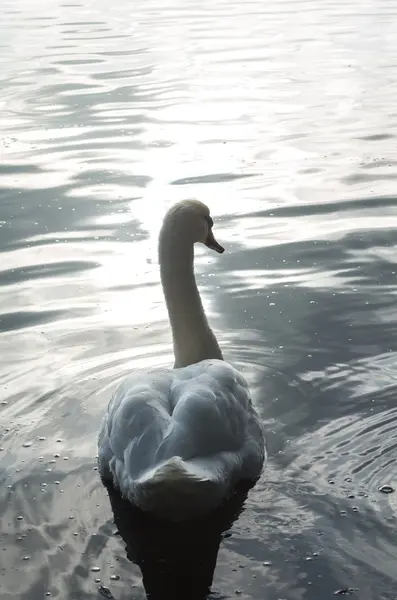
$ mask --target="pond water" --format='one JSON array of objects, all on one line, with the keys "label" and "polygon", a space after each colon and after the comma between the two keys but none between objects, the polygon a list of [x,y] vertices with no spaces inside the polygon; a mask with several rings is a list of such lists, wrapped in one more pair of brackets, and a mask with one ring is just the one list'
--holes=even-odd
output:
[{"label": "pond water", "polygon": [[[114,515],[96,469],[96,436],[108,399],[117,382],[133,369],[172,364],[170,332],[161,291],[156,253],[156,237],[163,213],[174,201],[194,196],[210,205],[217,237],[227,251],[220,257],[203,248],[197,251],[197,275],[206,310],[226,356],[247,377],[267,428],[269,461],[263,477],[247,497],[242,514],[208,553],[191,531],[192,548],[214,562],[213,592],[243,599],[324,600],[338,594],[362,600],[392,600],[397,597],[396,543],[397,493],[380,493],[379,486],[397,487],[397,315],[396,311],[397,179],[397,7],[391,0],[313,1],[148,0],[144,2],[3,0],[0,45],[0,517],[0,593],[2,600],[126,598],[144,598],[140,569],[128,559],[123,540],[115,534]],[[181,598],[192,599],[181,583]]]}]

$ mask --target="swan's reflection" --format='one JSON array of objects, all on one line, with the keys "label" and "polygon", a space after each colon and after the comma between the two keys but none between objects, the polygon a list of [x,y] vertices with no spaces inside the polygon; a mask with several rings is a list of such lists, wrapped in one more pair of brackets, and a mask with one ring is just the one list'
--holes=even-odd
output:
[{"label": "swan's reflection", "polygon": [[104,483],[108,492],[116,526],[126,545],[127,557],[141,569],[145,591],[150,600],[204,600],[210,593],[219,548],[223,532],[230,529],[241,513],[249,490],[255,483],[240,485],[234,495],[220,507],[205,517],[192,521],[180,523],[172,523],[158,520],[134,507],[127,501],[123,499],[118,491]]}]

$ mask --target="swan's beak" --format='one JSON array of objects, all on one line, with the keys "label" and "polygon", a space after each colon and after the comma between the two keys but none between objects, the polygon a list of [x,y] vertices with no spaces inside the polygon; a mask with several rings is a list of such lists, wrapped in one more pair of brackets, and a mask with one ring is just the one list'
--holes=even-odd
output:
[{"label": "swan's beak", "polygon": [[213,234],[211,229],[210,228],[207,238],[205,242],[205,245],[209,248],[214,250],[219,253],[223,253],[224,252],[224,248],[217,242]]}]

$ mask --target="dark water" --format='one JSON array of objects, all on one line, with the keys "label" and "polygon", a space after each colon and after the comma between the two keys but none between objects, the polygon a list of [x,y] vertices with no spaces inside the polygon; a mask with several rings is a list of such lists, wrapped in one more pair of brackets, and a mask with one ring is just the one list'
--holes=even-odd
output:
[{"label": "dark water", "polygon": [[[117,381],[132,369],[171,364],[170,334],[160,287],[156,254],[156,235],[162,214],[173,201],[192,196],[208,202],[216,221],[216,234],[227,251],[221,258],[199,250],[196,270],[205,304],[227,358],[247,376],[267,425],[270,458],[265,474],[244,503],[212,524],[186,531],[191,548],[181,553],[182,543],[168,550],[168,558],[195,574],[215,566],[213,591],[242,599],[326,600],[345,588],[362,600],[397,599],[397,493],[381,494],[379,485],[397,486],[397,319],[396,314],[397,179],[397,8],[391,0],[238,2],[189,0],[88,2],[5,0],[1,3],[0,78],[0,382],[0,598],[38,600],[47,596],[79,600],[113,596],[117,600],[144,598],[140,569],[128,560],[141,560],[156,532],[149,523],[144,537],[135,534],[146,525],[116,508],[120,536],[115,534],[111,504],[95,470],[96,435],[108,398]],[[157,581],[149,568],[148,585]],[[163,530],[162,544],[173,537]]]}]

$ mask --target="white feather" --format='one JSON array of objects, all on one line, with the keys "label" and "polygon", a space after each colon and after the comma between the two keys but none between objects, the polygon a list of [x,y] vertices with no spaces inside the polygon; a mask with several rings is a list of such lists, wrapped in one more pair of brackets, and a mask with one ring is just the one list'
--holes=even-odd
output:
[{"label": "white feather", "polygon": [[263,425],[252,404],[246,382],[239,372],[224,361],[216,360],[205,360],[194,365],[174,370],[158,370],[134,374],[122,383],[110,402],[99,437],[99,470],[104,479],[111,479],[125,497],[139,507],[169,518],[184,518],[216,508],[241,479],[254,480],[260,475],[265,455]]}]

